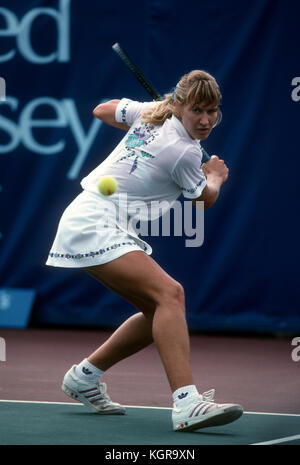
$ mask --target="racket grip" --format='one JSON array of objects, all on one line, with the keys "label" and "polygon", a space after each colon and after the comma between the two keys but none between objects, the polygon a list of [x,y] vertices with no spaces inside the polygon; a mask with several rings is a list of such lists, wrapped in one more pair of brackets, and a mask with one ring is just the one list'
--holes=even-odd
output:
[{"label": "racket grip", "polygon": [[210,156],[209,155],[203,148],[204,147],[201,147],[203,156],[202,161],[202,163],[205,163],[209,161],[210,160]]}]

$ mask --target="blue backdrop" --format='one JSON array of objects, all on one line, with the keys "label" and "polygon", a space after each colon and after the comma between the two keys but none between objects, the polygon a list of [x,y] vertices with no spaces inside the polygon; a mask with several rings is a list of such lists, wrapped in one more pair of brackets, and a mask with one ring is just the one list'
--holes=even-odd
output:
[{"label": "blue backdrop", "polygon": [[184,247],[185,237],[148,237],[154,250],[153,258],[185,286],[188,322],[192,330],[296,332],[300,330],[298,269],[299,265],[299,177],[300,53],[298,37],[300,6],[298,1],[268,0],[225,0],[198,1],[160,0],[99,2],[74,0],[33,0],[25,2],[0,0],[0,76],[6,80],[6,100],[0,101],[0,117],[1,287],[35,289],[34,320],[40,323],[87,325],[117,325],[135,310],[79,270],[49,268],[44,265],[61,214],[71,200],[81,191],[80,180],[103,160],[123,135],[122,131],[101,124],[92,114],[93,107],[103,99],[125,97],[149,101],[147,94],[110,48],[118,40],[130,54],[161,93],[169,91],[183,74],[193,69],[204,69],[214,75],[221,86],[223,122],[203,145],[209,151],[225,159],[230,171],[230,176],[216,205],[205,213],[205,240],[201,248]]}]

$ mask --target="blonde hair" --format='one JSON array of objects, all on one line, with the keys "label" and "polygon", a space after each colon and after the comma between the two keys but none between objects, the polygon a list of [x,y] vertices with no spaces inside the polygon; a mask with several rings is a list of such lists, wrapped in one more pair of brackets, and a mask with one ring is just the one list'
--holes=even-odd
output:
[{"label": "blonde hair", "polygon": [[146,110],[142,114],[142,122],[149,123],[155,125],[162,125],[166,119],[171,117],[174,112],[174,107],[173,102],[175,101],[182,105],[188,104],[199,105],[203,108],[219,105],[222,96],[218,85],[214,77],[204,71],[198,70],[194,70],[189,73],[184,75],[180,80],[172,93],[168,93],[164,95],[164,99]]}]

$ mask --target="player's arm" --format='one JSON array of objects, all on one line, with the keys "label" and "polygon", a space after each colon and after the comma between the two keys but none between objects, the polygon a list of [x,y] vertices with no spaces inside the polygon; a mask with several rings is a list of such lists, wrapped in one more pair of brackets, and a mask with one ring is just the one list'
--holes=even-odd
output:
[{"label": "player's arm", "polygon": [[213,155],[210,160],[202,165],[202,169],[207,179],[207,183],[205,187],[202,192],[201,196],[191,201],[195,206],[197,201],[203,201],[205,210],[211,207],[215,203],[219,196],[220,191],[222,184],[226,181],[228,177],[229,171],[223,160],[220,160],[217,156]]},{"label": "player's arm", "polygon": [[115,127],[125,130],[127,130],[131,127],[123,123],[117,122],[115,119],[115,114],[117,106],[120,101],[120,100],[115,99],[104,103],[102,103],[96,106],[93,111],[93,115],[97,118],[109,125]]}]

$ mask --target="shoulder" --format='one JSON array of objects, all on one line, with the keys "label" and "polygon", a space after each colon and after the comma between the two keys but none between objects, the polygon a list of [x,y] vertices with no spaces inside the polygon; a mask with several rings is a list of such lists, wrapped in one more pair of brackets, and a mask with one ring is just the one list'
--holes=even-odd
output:
[{"label": "shoulder", "polygon": [[128,98],[124,97],[118,102],[116,109],[116,120],[120,122],[126,123],[130,123],[132,124],[135,120],[141,116],[142,112],[149,108],[151,106],[155,105],[156,102],[141,102],[132,100]]},{"label": "shoulder", "polygon": [[181,144],[180,142],[176,144],[177,150],[177,157],[175,157],[174,162],[173,171],[179,170],[194,169],[198,170],[202,164],[202,153],[200,145],[198,147],[191,143],[184,142]]}]

